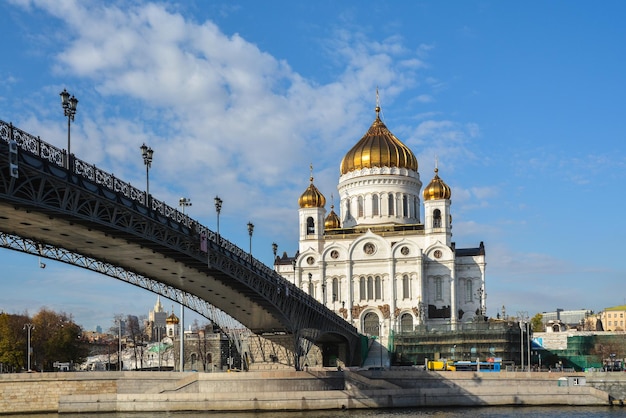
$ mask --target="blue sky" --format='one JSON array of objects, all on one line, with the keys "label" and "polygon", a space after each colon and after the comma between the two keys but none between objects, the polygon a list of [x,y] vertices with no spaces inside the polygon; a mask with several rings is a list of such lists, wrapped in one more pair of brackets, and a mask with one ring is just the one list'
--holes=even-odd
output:
[{"label": "blue sky", "polygon": [[[412,2],[346,1],[186,1],[182,2],[35,0],[9,0],[0,3],[0,118],[65,149],[67,126],[58,95],[65,87],[80,100],[72,132],[72,153],[140,187],[145,186],[145,171],[138,146],[145,142],[154,149],[149,191],[174,207],[182,196],[193,201],[186,213],[213,229],[217,221],[212,199],[218,194],[224,201],[220,223],[221,233],[243,248],[248,248],[247,221],[254,222],[253,254],[270,265],[272,241],[291,255],[298,249],[297,200],[308,184],[310,162],[314,167],[315,183],[330,203],[338,181],[340,160],[373,123],[376,87],[387,127],[416,153],[423,184],[431,180],[436,157],[440,175],[452,188],[453,238],[458,247],[474,247],[484,240],[487,253],[487,309],[493,317],[505,306],[507,314],[586,308],[596,311],[625,302],[626,294],[622,289],[626,271],[620,236],[625,230],[623,185],[626,178],[625,118],[626,75],[626,4],[620,1],[589,2],[417,1]],[[11,313],[36,312],[43,306],[69,313],[87,329],[111,327],[113,314],[147,314],[157,296],[104,276],[52,262],[39,270],[37,258],[1,250],[0,309]]]}]

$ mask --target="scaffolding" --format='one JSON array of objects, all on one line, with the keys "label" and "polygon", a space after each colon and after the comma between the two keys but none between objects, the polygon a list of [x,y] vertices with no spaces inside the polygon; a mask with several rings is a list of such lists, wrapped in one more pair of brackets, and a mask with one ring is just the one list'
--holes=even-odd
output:
[{"label": "scaffolding", "polygon": [[517,322],[499,321],[477,322],[458,325],[456,330],[448,329],[430,329],[418,327],[414,332],[397,332],[392,335],[393,347],[391,347],[393,365],[424,365],[427,360],[435,360],[446,359],[454,361],[463,361],[492,358],[501,358],[504,365],[509,364],[521,364],[521,355],[526,348],[520,345],[522,338],[527,342],[527,335]]}]

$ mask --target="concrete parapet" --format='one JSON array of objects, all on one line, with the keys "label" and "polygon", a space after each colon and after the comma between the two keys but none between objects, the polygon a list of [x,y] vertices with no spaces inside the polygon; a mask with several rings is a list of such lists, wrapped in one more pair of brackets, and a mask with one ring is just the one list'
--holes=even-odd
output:
[{"label": "concrete parapet", "polygon": [[[293,410],[381,408],[428,406],[549,405],[608,405],[616,398],[605,391],[592,386],[559,386],[558,379],[565,375],[557,373],[521,373],[430,372],[418,369],[403,371],[349,371],[311,370],[307,372],[279,371],[224,373],[132,372],[92,372],[0,375],[0,410],[5,413],[57,412],[62,413],[197,411]],[[587,382],[593,381],[610,386],[615,392],[617,387],[626,387],[626,375],[614,372],[610,379],[586,375]]]}]

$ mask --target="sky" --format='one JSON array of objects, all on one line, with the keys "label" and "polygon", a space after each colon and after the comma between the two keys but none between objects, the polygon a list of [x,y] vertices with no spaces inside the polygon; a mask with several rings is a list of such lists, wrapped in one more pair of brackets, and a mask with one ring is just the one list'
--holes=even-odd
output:
[{"label": "sky", "polygon": [[[65,88],[80,101],[71,130],[71,151],[78,157],[143,189],[146,174],[139,148],[143,142],[155,150],[150,175],[150,193],[174,207],[182,196],[192,200],[185,212],[209,228],[216,229],[215,196],[223,198],[219,232],[240,247],[248,248],[247,222],[254,223],[252,254],[271,266],[273,241],[281,253],[294,254],[298,246],[298,198],[308,185],[311,163],[316,185],[330,203],[336,202],[340,160],[365,133],[374,120],[377,88],[385,125],[417,155],[422,183],[431,181],[436,160],[440,176],[452,189],[453,240],[458,248],[477,247],[482,240],[486,249],[487,315],[550,312],[558,308],[599,310],[626,303],[626,258],[621,251],[621,234],[626,232],[624,183],[626,179],[626,58],[626,3],[619,1],[401,1],[193,1],[7,0],[0,2],[0,118],[63,149],[67,144],[67,124],[58,94]],[[147,315],[157,299],[154,294],[108,277],[49,260],[42,270],[36,257],[0,249],[0,311],[35,314],[43,307],[68,313],[87,330],[112,327],[114,314]],[[163,300],[166,309],[180,311],[170,300]]]}]

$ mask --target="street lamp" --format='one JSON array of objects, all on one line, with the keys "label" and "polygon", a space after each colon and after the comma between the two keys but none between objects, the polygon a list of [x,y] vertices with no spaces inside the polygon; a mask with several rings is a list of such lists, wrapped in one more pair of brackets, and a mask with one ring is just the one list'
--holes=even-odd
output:
[{"label": "street lamp", "polygon": [[322,282],[322,286],[321,284],[322,290],[322,301],[324,306],[326,306],[326,286],[325,282]]},{"label": "street lamp", "polygon": [[219,221],[220,215],[221,210],[223,201],[222,200],[219,196],[216,196],[214,200],[215,204],[216,211],[217,215],[217,234],[219,238],[220,232],[220,225]]},{"label": "street lamp", "polygon": [[[524,311],[525,312],[517,312],[520,330],[520,348],[521,366],[522,372],[524,369],[524,334],[526,326],[526,322],[528,318],[528,313]],[[530,367],[530,363],[528,366]],[[528,339],[528,334],[527,337]]]},{"label": "street lamp", "polygon": [[249,247],[250,261],[252,261],[252,237],[254,229],[254,224],[253,224],[250,222],[249,221],[247,225],[249,236]]},{"label": "street lamp", "polygon": [[272,244],[272,249],[274,257],[274,262],[276,265],[276,261],[278,246],[274,241]]},{"label": "street lamp", "polygon": [[192,205],[191,200],[188,198],[181,197],[179,200],[179,206],[181,206],[183,216],[185,213],[185,207],[193,206]]},{"label": "street lamp", "polygon": [[70,127],[71,121],[74,121],[74,117],[77,110],[78,98],[77,100],[73,94],[70,98],[70,93],[65,89],[60,93],[61,99],[61,103],[64,110],[64,114],[68,119],[68,143],[67,147],[66,168],[70,167],[69,163],[70,157]]},{"label": "street lamp", "polygon": [[24,325],[23,329],[27,329],[27,347],[28,351],[27,356],[27,363],[28,371],[31,371],[31,357],[32,353],[31,344],[31,330],[35,328],[34,324],[30,323],[28,323]]},{"label": "street lamp", "polygon": [[146,205],[148,205],[149,187],[149,171],[153,158],[153,150],[144,143],[140,148],[142,153],[143,160],[146,167]]},{"label": "street lamp", "polygon": [[122,320],[117,318],[114,322],[118,324],[118,371],[121,371],[121,357],[122,351],[121,332]]}]

